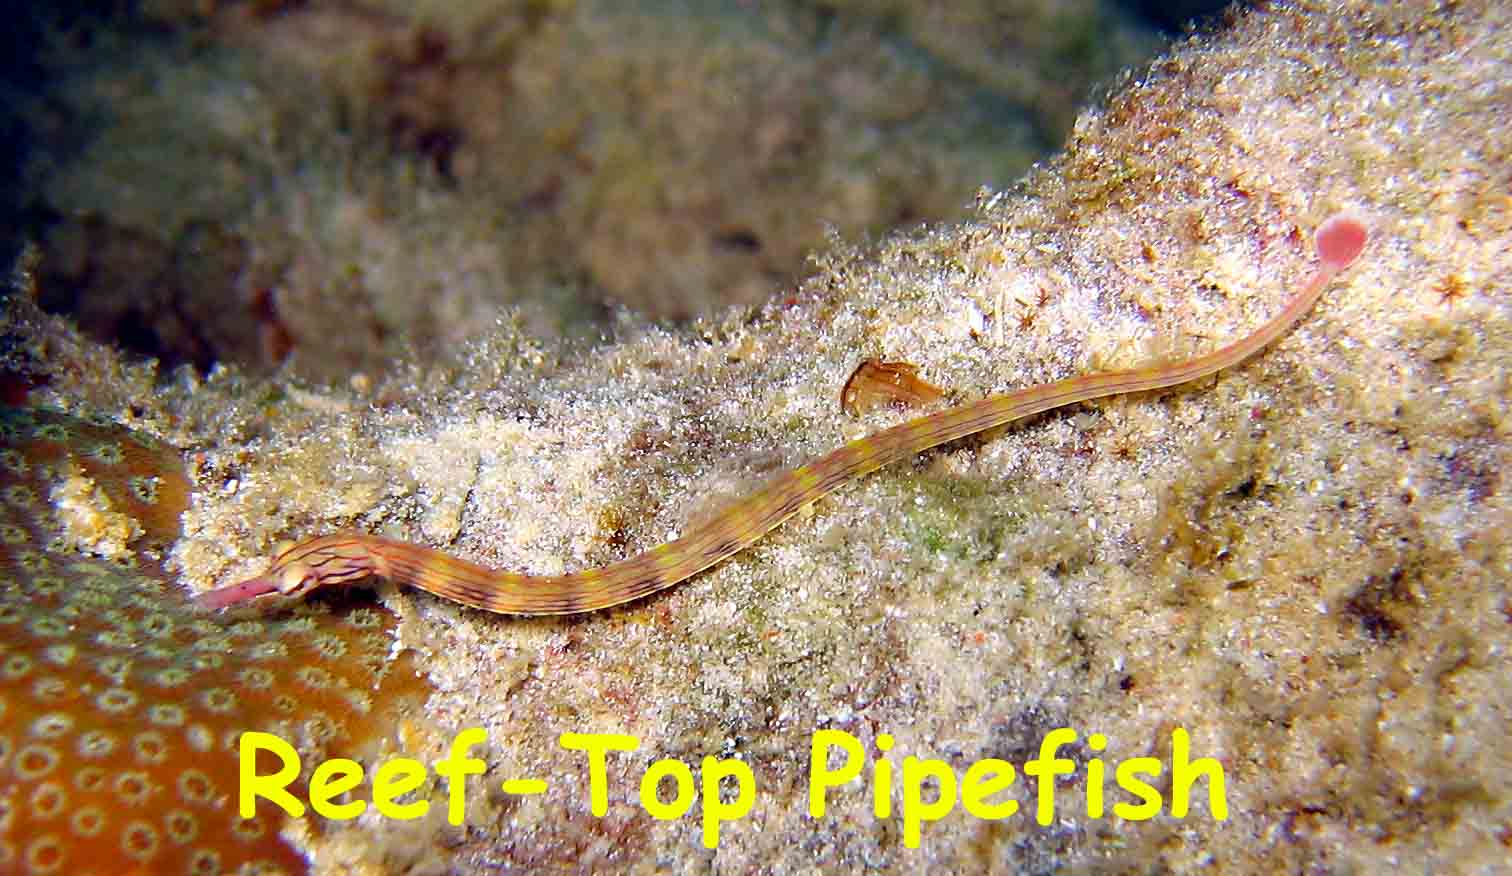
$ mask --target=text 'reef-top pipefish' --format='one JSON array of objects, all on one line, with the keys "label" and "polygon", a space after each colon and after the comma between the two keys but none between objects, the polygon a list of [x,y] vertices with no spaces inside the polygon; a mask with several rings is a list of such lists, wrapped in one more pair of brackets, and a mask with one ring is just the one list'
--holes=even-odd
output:
[{"label": "text 'reef-top pipefish'", "polygon": [[1324,222],[1314,235],[1320,266],[1278,314],[1250,334],[1214,352],[1173,364],[1077,376],[1004,393],[914,419],[853,441],[813,461],[783,473],[717,517],[685,535],[608,566],[559,575],[544,576],[494,570],[427,547],[367,534],[341,533],[312,538],[280,552],[263,575],[201,594],[202,605],[220,609],[268,595],[301,596],[318,588],[354,582],[377,575],[474,608],[511,615],[555,615],[593,611],[635,600],[679,583],[752,545],[802,508],[853,479],[936,446],[1048,410],[1101,397],[1152,390],[1190,382],[1238,364],[1282,336],[1310,310],[1330,281],[1360,255],[1368,236],[1365,226],[1354,218],[1337,214]]}]

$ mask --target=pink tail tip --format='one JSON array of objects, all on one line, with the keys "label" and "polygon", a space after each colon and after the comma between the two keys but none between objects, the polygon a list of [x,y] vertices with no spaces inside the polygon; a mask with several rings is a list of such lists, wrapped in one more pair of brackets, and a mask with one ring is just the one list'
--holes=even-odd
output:
[{"label": "pink tail tip", "polygon": [[1346,214],[1336,214],[1320,225],[1315,234],[1315,245],[1323,266],[1328,270],[1338,272],[1349,266],[1361,253],[1368,239],[1368,229],[1361,221]]},{"label": "pink tail tip", "polygon": [[277,590],[273,582],[265,577],[256,577],[228,586],[205,592],[197,597],[198,602],[209,609],[217,610],[249,601]]}]

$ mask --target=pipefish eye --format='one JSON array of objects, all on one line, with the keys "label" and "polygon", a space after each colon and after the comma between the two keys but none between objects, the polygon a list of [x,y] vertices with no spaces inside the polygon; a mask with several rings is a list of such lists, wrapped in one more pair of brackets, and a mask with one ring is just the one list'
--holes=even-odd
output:
[{"label": "pipefish eye", "polygon": [[317,577],[314,570],[305,564],[295,562],[285,567],[278,573],[277,586],[280,593],[287,595],[298,593],[316,581]]}]

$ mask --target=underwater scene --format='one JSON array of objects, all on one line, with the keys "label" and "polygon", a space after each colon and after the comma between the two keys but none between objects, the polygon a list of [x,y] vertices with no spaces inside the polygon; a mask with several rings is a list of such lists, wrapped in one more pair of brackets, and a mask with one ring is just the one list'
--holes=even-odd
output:
[{"label": "underwater scene", "polygon": [[1105,0],[647,0],[68,0],[18,9],[0,68],[5,169],[0,235],[0,876],[484,876],[488,874],[996,874],[1507,873],[1512,853],[1512,509],[1503,472],[1512,464],[1512,5],[1308,0],[1222,7]]}]

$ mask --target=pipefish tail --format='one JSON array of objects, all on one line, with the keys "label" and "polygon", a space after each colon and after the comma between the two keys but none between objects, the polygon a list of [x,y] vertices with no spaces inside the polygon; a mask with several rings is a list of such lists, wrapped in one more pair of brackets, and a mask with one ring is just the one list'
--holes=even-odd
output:
[{"label": "pipefish tail", "polygon": [[1369,236],[1365,225],[1353,218],[1337,215],[1323,222],[1314,236],[1320,266],[1278,314],[1250,334],[1214,352],[1174,364],[1078,376],[1004,393],[914,419],[849,443],[803,466],[785,472],[715,519],[688,534],[608,566],[553,577],[493,570],[430,548],[372,535],[348,533],[319,536],[278,553],[265,574],[200,595],[201,603],[218,609],[274,595],[296,598],[319,588],[380,576],[486,612],[517,615],[549,615],[588,612],[632,601],[680,583],[752,545],[803,507],[853,479],[930,448],[1048,410],[1101,397],[1164,388],[1193,381],[1242,362],[1285,334],[1310,310],[1332,279],[1358,258]]}]

